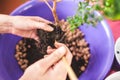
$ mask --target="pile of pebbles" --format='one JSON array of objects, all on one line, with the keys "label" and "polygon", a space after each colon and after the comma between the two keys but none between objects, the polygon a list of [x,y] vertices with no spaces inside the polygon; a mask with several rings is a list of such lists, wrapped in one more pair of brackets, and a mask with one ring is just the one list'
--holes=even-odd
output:
[{"label": "pile of pebbles", "polygon": [[[54,48],[55,48],[54,43],[56,41],[66,44],[66,45],[70,50],[73,55],[72,65],[71,63],[71,65],[77,76],[78,77],[80,76],[82,72],[84,72],[88,64],[88,63],[90,56],[90,52],[89,45],[84,38],[84,33],[82,33],[79,29],[79,28],[72,32],[70,30],[69,24],[63,20],[61,20],[59,24],[61,25],[59,26],[55,26],[51,24],[50,24],[54,29],[55,30],[51,32],[47,32],[42,30],[37,30],[37,34],[39,37],[39,41],[41,42],[38,42],[33,39],[28,38],[24,38],[18,42],[18,44],[16,46],[16,50],[15,57],[22,70],[26,70],[25,69],[36,61],[44,57],[47,53],[46,51],[48,46],[50,46]],[[68,78],[67,80],[69,80]]]}]

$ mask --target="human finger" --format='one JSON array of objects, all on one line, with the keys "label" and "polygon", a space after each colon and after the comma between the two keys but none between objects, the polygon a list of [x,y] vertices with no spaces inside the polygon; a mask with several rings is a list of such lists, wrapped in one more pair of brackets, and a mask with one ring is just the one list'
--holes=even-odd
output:
[{"label": "human finger", "polygon": [[66,48],[66,45],[62,43],[60,43],[56,41],[55,41],[54,45],[57,49],[58,48],[62,46],[65,46]]},{"label": "human finger", "polygon": [[44,58],[48,57],[50,55],[44,55]]},{"label": "human finger", "polygon": [[41,17],[35,16],[27,16],[27,18],[28,18],[35,21],[47,23],[45,24],[52,24],[52,22],[48,20]]},{"label": "human finger", "polygon": [[41,29],[47,31],[53,31],[53,28],[49,25],[45,24],[47,23],[39,22],[36,22],[32,23],[31,27],[33,24],[34,28]]},{"label": "human finger", "polygon": [[47,57],[41,60],[40,62],[44,68],[44,72],[45,71],[48,69],[58,61],[66,54],[66,48],[65,47],[61,47],[56,50],[51,54]]},{"label": "human finger", "polygon": [[47,49],[47,53],[49,54],[53,53],[56,49],[51,48],[53,47],[48,46]]},{"label": "human finger", "polygon": [[47,31],[53,31],[53,28],[49,25],[47,23],[35,21],[27,18],[28,17],[20,16],[14,16],[11,21],[15,29],[26,30],[39,29],[41,29]]},{"label": "human finger", "polygon": [[40,42],[39,39],[39,37],[35,34],[37,33],[32,33],[29,38],[32,38],[38,42]]},{"label": "human finger", "polygon": [[49,54],[53,53],[56,49],[47,49],[47,53]]},{"label": "human finger", "polygon": [[64,46],[65,47],[67,51],[65,56],[68,63],[70,66],[72,59],[73,55],[72,54],[66,45],[62,43],[55,42],[55,47],[57,47],[57,48],[61,46]]},{"label": "human finger", "polygon": [[67,74],[67,70],[65,64],[62,60],[59,60],[55,65],[54,63],[53,70],[54,68],[54,73],[58,74],[58,71],[60,75],[65,74]]}]

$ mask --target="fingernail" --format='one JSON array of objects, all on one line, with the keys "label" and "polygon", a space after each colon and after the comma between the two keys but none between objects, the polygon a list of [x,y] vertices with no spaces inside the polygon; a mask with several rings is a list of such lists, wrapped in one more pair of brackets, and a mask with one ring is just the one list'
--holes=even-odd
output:
[{"label": "fingernail", "polygon": [[47,27],[45,29],[48,31],[53,31],[54,30],[51,26],[47,25]]},{"label": "fingernail", "polygon": [[56,48],[59,47],[58,43],[55,39],[55,43],[54,44]]},{"label": "fingernail", "polygon": [[40,42],[38,37],[33,38],[38,42]]},{"label": "fingernail", "polygon": [[52,49],[52,47],[50,46],[48,46],[47,49]]},{"label": "fingernail", "polygon": [[55,41],[54,45],[56,45],[58,43],[55,39]]},{"label": "fingernail", "polygon": [[66,51],[66,48],[62,46],[62,48],[61,46],[58,50],[61,55],[65,55]]}]

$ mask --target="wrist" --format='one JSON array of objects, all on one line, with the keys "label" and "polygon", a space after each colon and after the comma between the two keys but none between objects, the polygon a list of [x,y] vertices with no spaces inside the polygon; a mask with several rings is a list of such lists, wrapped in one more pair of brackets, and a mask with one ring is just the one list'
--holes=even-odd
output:
[{"label": "wrist", "polygon": [[12,28],[11,17],[12,16],[4,15],[0,14],[0,33],[10,33]]}]

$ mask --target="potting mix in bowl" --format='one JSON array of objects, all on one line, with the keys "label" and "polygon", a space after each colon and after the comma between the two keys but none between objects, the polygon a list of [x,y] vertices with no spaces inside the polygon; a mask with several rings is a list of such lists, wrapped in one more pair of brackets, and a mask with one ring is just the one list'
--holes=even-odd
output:
[{"label": "potting mix in bowl", "polygon": [[[21,73],[28,67],[35,62],[41,59],[46,55],[47,55],[47,50],[48,46],[52,48],[56,48],[55,47],[54,45],[55,41],[62,43],[64,43],[70,50],[73,56],[72,62],[71,65],[75,73],[80,80],[103,80],[110,68],[114,57],[113,52],[113,39],[111,35],[111,33],[108,26],[107,25],[103,19],[101,22],[101,20],[98,13],[93,11],[93,13],[91,8],[89,7],[87,2],[76,2],[71,0],[67,1],[68,0],[64,1],[57,2],[56,0],[48,2],[46,0],[42,2],[35,0],[26,3],[14,11],[11,15],[15,15],[34,16],[39,16],[49,20],[53,22],[54,23],[48,24],[54,28],[55,29],[51,32],[47,32],[43,30],[38,29],[36,34],[39,38],[39,40],[37,41],[33,39],[29,38],[23,38],[19,37],[14,43],[14,47],[15,51],[12,53],[16,62],[15,61],[13,65],[14,65],[18,66],[15,68],[20,68],[18,71],[22,72],[15,75],[19,75],[10,80],[17,80],[21,75]],[[5,35],[1,37],[9,36],[9,34]],[[68,76],[66,80],[70,80]],[[53,9],[51,13],[50,9]],[[50,8],[50,6],[54,6],[52,7]],[[82,10],[80,9],[84,9],[84,11]],[[19,36],[14,36],[17,37]]]}]

